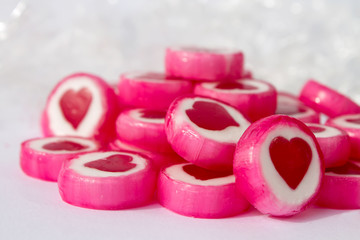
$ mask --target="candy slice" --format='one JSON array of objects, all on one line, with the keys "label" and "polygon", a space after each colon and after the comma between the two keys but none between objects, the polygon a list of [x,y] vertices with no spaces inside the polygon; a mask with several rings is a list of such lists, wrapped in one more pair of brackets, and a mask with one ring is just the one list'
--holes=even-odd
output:
[{"label": "candy slice", "polygon": [[325,114],[330,117],[334,117],[346,114],[360,113],[360,106],[347,97],[332,89],[313,80],[309,80],[305,85],[302,90],[300,96],[300,100],[317,111]]},{"label": "candy slice", "polygon": [[139,155],[125,152],[117,152],[98,152],[85,154],[66,162],[60,172],[58,181],[59,191],[63,200],[68,203],[80,207],[96,209],[113,210],[129,208],[141,206],[150,202],[153,198],[157,177],[157,173],[151,165],[149,160]]},{"label": "candy slice", "polygon": [[84,73],[77,73],[67,77],[58,83],[49,96],[42,118],[42,129],[45,136],[79,136],[89,138],[94,138],[102,143],[108,142],[116,137],[115,128],[115,121],[118,113],[116,96],[112,88],[103,80],[96,76]]},{"label": "candy slice", "polygon": [[334,127],[317,124],[313,124],[309,123],[307,125],[314,134],[319,144],[323,154],[324,160],[325,168],[340,166],[345,164],[348,160],[350,153],[350,139],[347,133],[340,129]]},{"label": "candy slice", "polygon": [[173,152],[171,147],[167,140],[164,127],[165,123],[166,110],[134,109],[122,111],[118,117],[116,123],[116,127],[118,139],[124,143],[146,150],[150,151],[161,152]]},{"label": "candy slice", "polygon": [[215,82],[201,83],[195,86],[194,94],[209,97],[220,100],[236,108],[250,120],[253,122],[261,118],[274,114],[276,107],[276,90],[272,85],[263,81],[244,79],[230,82]]},{"label": "candy slice", "polygon": [[324,178],[322,186],[320,190],[319,195],[317,202],[318,205],[329,208],[342,209],[360,209],[360,162],[350,161],[344,165],[340,167],[327,169]]},{"label": "candy slice", "polygon": [[60,169],[64,161],[71,159],[81,154],[98,150],[99,148],[98,144],[92,140],[76,137],[49,137],[47,138],[36,138],[25,141],[21,144],[20,163],[22,170],[29,176],[40,179],[50,181],[57,181]]},{"label": "candy slice", "polygon": [[305,105],[295,96],[289,93],[282,92],[278,92],[277,95],[277,103],[276,114],[280,114],[287,115],[291,117],[293,117],[303,122],[310,123],[318,123],[320,122],[320,118],[319,113],[318,113],[311,108]]},{"label": "candy slice", "polygon": [[308,127],[298,120],[284,115],[274,115],[255,122],[244,132],[237,145],[234,160],[234,171],[237,185],[241,192],[253,206],[263,213],[275,216],[290,216],[302,211],[312,202],[319,190],[324,170],[322,154],[319,146],[313,134]]},{"label": "candy slice", "polygon": [[172,77],[196,80],[215,81],[239,79],[242,77],[244,57],[242,52],[238,51],[209,49],[189,47],[184,47],[182,48],[167,48],[166,51],[165,62],[166,74]]},{"label": "candy slice", "polygon": [[119,151],[128,151],[138,153],[140,154],[148,157],[155,168],[159,169],[170,166],[176,164],[186,162],[180,156],[173,151],[164,153],[149,151],[127,144],[118,139],[108,145],[110,150]]},{"label": "candy slice", "polygon": [[338,118],[329,119],[326,123],[327,125],[339,128],[343,130],[349,135],[350,139],[351,149],[350,156],[351,158],[360,159],[360,114],[348,114],[350,115],[345,115],[337,117]]},{"label": "candy slice", "polygon": [[174,99],[179,96],[193,92],[193,85],[190,81],[176,80],[172,78],[167,79],[165,75],[160,73],[128,73],[121,76],[118,84],[119,98],[120,104],[124,106],[131,107],[153,109],[161,109],[166,110]]},{"label": "candy slice", "polygon": [[204,97],[190,96],[177,98],[169,108],[166,118],[165,129],[168,140],[174,150],[182,157],[186,160],[204,168],[216,170],[228,170],[232,168],[233,156],[236,143],[244,131],[250,124],[239,111],[232,107],[219,101]]},{"label": "candy slice", "polygon": [[162,170],[159,177],[158,186],[158,199],[161,205],[172,211],[182,215],[200,218],[222,218],[236,215],[248,209],[249,204],[236,188],[234,175],[230,172],[220,172],[210,171],[189,163],[177,164]]}]

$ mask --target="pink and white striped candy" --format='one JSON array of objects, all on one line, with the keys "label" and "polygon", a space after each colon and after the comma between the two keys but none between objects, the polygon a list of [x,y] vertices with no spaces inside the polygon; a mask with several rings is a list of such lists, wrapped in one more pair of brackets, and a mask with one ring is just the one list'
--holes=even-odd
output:
[{"label": "pink and white striped candy", "polygon": [[339,128],[343,130],[349,135],[350,139],[351,149],[350,156],[351,158],[360,159],[360,114],[347,114],[349,115],[345,115],[330,119],[326,122],[327,125]]},{"label": "pink and white striped candy", "polygon": [[317,202],[317,206],[318,205],[329,208],[342,209],[360,209],[360,163],[355,161],[349,161],[344,165],[339,167],[327,169],[323,181],[323,183],[320,190]]},{"label": "pink and white striped candy", "polygon": [[313,124],[309,123],[307,125],[314,134],[319,144],[324,157],[325,168],[334,167],[343,165],[347,162],[350,155],[350,139],[347,133],[341,129],[329,126],[318,124]]},{"label": "pink and white striped candy", "polygon": [[246,210],[250,206],[243,196],[238,192],[236,188],[234,175],[230,172],[220,172],[210,171],[189,163],[179,164],[163,169],[160,174],[158,184],[158,199],[161,205],[170,210],[179,214],[199,218],[222,218],[236,215]]},{"label": "pink and white striped candy", "polygon": [[77,206],[87,208],[109,210],[113,210],[131,208],[141,206],[147,204],[153,199],[157,178],[157,173],[151,165],[149,160],[139,155],[126,152],[97,152],[82,155],[65,163],[59,175],[58,184],[60,194],[63,200],[68,203]]},{"label": "pink and white striped candy", "polygon": [[113,90],[104,80],[97,76],[85,73],[77,73],[67,77],[58,83],[49,96],[47,102],[42,118],[42,129],[45,136],[77,136],[95,139],[102,143],[106,143],[115,138],[115,122],[118,112],[117,101],[116,96]]},{"label": "pink and white striped candy", "polygon": [[277,103],[276,114],[280,114],[287,115],[291,117],[293,117],[303,122],[308,123],[318,123],[320,122],[320,118],[319,113],[316,112],[316,111],[309,107],[305,105],[295,96],[289,93],[282,92],[278,92],[277,95]]},{"label": "pink and white striped candy", "polygon": [[32,177],[48,181],[57,181],[58,176],[63,162],[85,153],[99,150],[99,147],[97,143],[89,139],[74,137],[50,137],[46,138],[36,138],[25,141],[21,144],[20,163],[22,170],[28,175]]},{"label": "pink and white striped candy", "polygon": [[165,125],[165,129],[168,140],[175,152],[188,161],[205,168],[219,171],[232,169],[233,156],[236,143],[244,131],[250,124],[238,110],[226,104],[213,99],[196,96],[187,96],[178,98],[171,104],[167,113]]},{"label": "pink and white striped candy", "polygon": [[172,148],[168,142],[165,132],[165,120],[166,110],[159,110],[141,109],[137,108],[124,111],[118,116],[116,123],[116,127],[117,135],[118,139],[124,143],[149,151],[160,152],[173,152]]},{"label": "pink and white striped candy", "polygon": [[351,114],[360,113],[360,106],[347,97],[332,89],[313,80],[309,80],[304,86],[300,94],[300,100],[317,111],[325,114],[330,117],[334,117],[346,114]]},{"label": "pink and white striped candy", "polygon": [[165,62],[166,74],[171,77],[194,80],[209,81],[216,81],[240,79],[242,77],[244,57],[242,52],[230,50],[221,50],[201,48],[191,47],[183,47],[181,48],[167,48],[166,51]]},{"label": "pink and white striped candy", "polygon": [[139,72],[137,73],[128,73],[121,75],[118,85],[119,98],[120,104],[126,107],[130,107],[162,110],[166,110],[174,99],[179,96],[185,95],[193,92],[193,84],[189,81],[177,80],[173,78],[167,78],[163,73],[143,72]]},{"label": "pink and white striped candy", "polygon": [[194,93],[198,95],[209,97],[220,100],[236,108],[252,122],[275,113],[276,105],[276,90],[272,85],[263,81],[244,79],[228,82],[210,82],[197,84],[195,88]]},{"label": "pink and white striped candy", "polygon": [[306,208],[315,198],[319,190],[324,171],[324,165],[320,148],[313,134],[308,127],[298,120],[284,115],[274,115],[253,123],[244,133],[237,144],[234,160],[234,172],[236,179],[236,183],[240,191],[253,206],[263,213],[275,216],[290,216],[300,212]]},{"label": "pink and white striped candy", "polygon": [[174,151],[163,153],[153,151],[149,151],[130,145],[125,143],[118,139],[113,142],[109,144],[109,149],[115,151],[128,151],[138,153],[146,156],[150,159],[152,164],[158,169],[159,169],[170,166],[174,164],[182,163],[186,161],[183,159],[177,154]]}]

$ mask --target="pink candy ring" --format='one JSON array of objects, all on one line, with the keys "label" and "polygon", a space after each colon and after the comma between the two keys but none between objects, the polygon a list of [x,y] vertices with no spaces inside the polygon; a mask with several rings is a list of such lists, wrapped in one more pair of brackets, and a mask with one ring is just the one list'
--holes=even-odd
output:
[{"label": "pink candy ring", "polygon": [[182,157],[186,160],[204,168],[221,171],[222,170],[228,170],[232,169],[233,157],[236,143],[244,131],[250,124],[238,110],[226,104],[213,99],[195,96],[180,97],[176,99],[169,108],[166,118],[165,129],[168,140],[174,150]]},{"label": "pink candy ring", "polygon": [[57,181],[58,176],[63,162],[85,153],[99,150],[99,147],[97,143],[91,140],[77,137],[49,137],[47,138],[36,138],[25,141],[21,144],[20,163],[22,170],[29,176],[48,181]]},{"label": "pink candy ring", "polygon": [[165,132],[165,120],[166,110],[134,109],[122,111],[118,117],[116,123],[116,127],[118,139],[127,144],[150,151],[159,152],[173,152],[172,148],[168,142]]},{"label": "pink candy ring", "polygon": [[278,92],[277,95],[277,103],[276,114],[280,114],[287,115],[291,117],[293,117],[303,122],[310,123],[318,123],[320,122],[320,118],[319,113],[318,113],[311,108],[305,105],[295,96],[291,94],[283,92]]},{"label": "pink candy ring", "polygon": [[237,185],[240,191],[253,206],[263,213],[275,216],[290,216],[300,212],[306,208],[313,200],[316,196],[319,190],[324,170],[324,165],[320,148],[312,132],[300,121],[284,115],[274,115],[255,122],[244,132],[237,145],[234,160],[234,171]]},{"label": "pink candy ring", "polygon": [[78,73],[69,76],[59,82],[49,96],[42,118],[42,129],[45,136],[78,136],[95,139],[102,143],[105,143],[115,138],[115,122],[118,112],[116,95],[111,87],[103,80],[97,76],[84,73]]},{"label": "pink candy ring", "polygon": [[220,100],[236,108],[237,109],[252,122],[275,113],[276,105],[276,90],[272,85],[263,81],[255,80],[242,79],[237,81],[227,82],[211,82],[198,84],[195,88],[194,93],[198,95],[209,97]]},{"label": "pink candy ring", "polygon": [[176,164],[186,162],[180,156],[173,151],[171,152],[163,153],[151,151],[149,151],[130,145],[122,142],[122,141],[118,139],[108,145],[110,150],[119,151],[128,151],[138,153],[147,156],[153,165],[158,169],[159,169],[170,166],[174,164]]},{"label": "pink candy ring", "polygon": [[157,178],[157,173],[151,165],[149,160],[139,155],[125,152],[96,152],[94,153],[84,154],[65,163],[59,174],[58,183],[60,195],[64,201],[70,204],[86,208],[109,210],[113,210],[129,208],[141,206],[147,204],[153,199]]},{"label": "pink candy ring", "polygon": [[313,80],[309,80],[305,85],[302,90],[300,96],[300,100],[317,111],[324,113],[330,117],[334,117],[346,114],[360,113],[360,106],[347,97],[332,89]]},{"label": "pink candy ring", "polygon": [[193,92],[193,83],[189,81],[170,79],[172,78],[167,79],[165,75],[160,73],[150,73],[128,73],[121,76],[118,84],[119,98],[120,104],[127,107],[131,107],[151,109],[159,109],[166,110],[174,99],[179,96]]},{"label": "pink candy ring", "polygon": [[360,114],[348,114],[350,115],[345,115],[330,119],[326,122],[327,125],[339,128],[343,130],[348,134],[350,138],[351,150],[350,156],[351,158],[360,159]]},{"label": "pink candy ring", "polygon": [[173,77],[193,80],[216,81],[240,79],[242,77],[244,57],[242,52],[238,51],[209,49],[190,47],[184,47],[182,48],[167,48],[166,51],[165,62],[166,74],[171,77]]},{"label": "pink candy ring", "polygon": [[334,167],[343,165],[347,162],[350,155],[350,139],[347,133],[340,129],[334,127],[317,124],[313,124],[309,123],[307,125],[314,134],[319,144],[323,154],[324,160],[325,168]]},{"label": "pink candy ring", "polygon": [[327,169],[324,178],[322,186],[320,190],[318,199],[316,204],[328,208],[343,209],[360,209],[360,162],[350,161],[344,165],[340,167]]},{"label": "pink candy ring", "polygon": [[200,218],[222,218],[236,215],[248,209],[249,204],[236,188],[234,175],[230,172],[218,172],[210,171],[189,163],[177,164],[162,170],[159,177],[158,186],[158,198],[161,205],[172,211],[182,215]]}]

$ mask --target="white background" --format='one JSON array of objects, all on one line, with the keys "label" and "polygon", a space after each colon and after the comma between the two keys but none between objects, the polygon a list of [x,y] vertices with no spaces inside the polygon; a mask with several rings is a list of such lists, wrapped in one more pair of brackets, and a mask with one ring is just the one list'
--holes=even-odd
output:
[{"label": "white background", "polygon": [[21,141],[41,135],[39,121],[41,112],[49,93],[56,82],[66,75],[76,71],[88,71],[104,77],[114,83],[121,72],[135,70],[162,70],[164,48],[170,45],[194,45],[212,47],[242,48],[246,55],[246,64],[254,73],[256,77],[272,82],[279,89],[297,93],[308,78],[313,77],[346,94],[359,102],[360,98],[360,43],[360,4],[356,1],[278,1],[274,0],[240,1],[213,1],[209,0],[185,1],[172,0],[162,1],[116,1],[24,1],[25,7],[12,11],[17,2],[12,0],[0,0],[0,155],[0,239],[221,239],[358,239],[360,232],[360,215],[358,210],[346,211],[312,208],[292,218],[278,219],[264,216],[253,209],[244,214],[232,218],[217,220],[194,219],[177,215],[161,207],[156,203],[143,208],[121,211],[96,211],[71,206],[61,201],[56,184],[33,179],[24,175],[19,168],[19,150]]}]

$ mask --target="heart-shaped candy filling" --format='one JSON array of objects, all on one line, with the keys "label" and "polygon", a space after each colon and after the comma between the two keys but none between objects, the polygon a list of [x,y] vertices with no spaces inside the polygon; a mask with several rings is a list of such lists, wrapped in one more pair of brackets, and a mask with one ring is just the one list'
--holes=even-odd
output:
[{"label": "heart-shaped candy filling", "polygon": [[211,171],[197,166],[192,164],[188,165],[183,166],[183,170],[188,174],[194,177],[199,180],[203,180],[203,181],[216,178],[226,177],[232,175],[232,173],[230,172],[223,172]]},{"label": "heart-shaped candy filling", "polygon": [[325,130],[325,128],[320,127],[316,126],[309,126],[310,130],[314,133],[318,133],[326,131]]},{"label": "heart-shaped candy filling", "polygon": [[302,139],[297,137],[290,140],[290,141],[280,136],[273,139],[269,147],[270,156],[275,168],[281,177],[282,177],[289,187],[295,190],[302,180],[306,173],[309,167],[312,157],[312,152],[310,147],[308,143]]},{"label": "heart-shaped candy filling", "polygon": [[344,165],[339,167],[331,168],[326,169],[326,172],[332,172],[337,174],[352,175],[360,175],[360,167],[354,163],[348,162]]},{"label": "heart-shaped candy filling", "polygon": [[216,85],[217,90],[218,89],[235,89],[248,90],[252,90],[257,89],[256,87],[246,84],[239,82],[222,82]]},{"label": "heart-shaped candy filling", "polygon": [[82,88],[78,91],[75,91],[71,89],[66,91],[63,95],[60,100],[60,106],[64,116],[67,121],[72,125],[75,130],[78,126],[85,116],[91,103],[92,99],[92,95],[90,91],[86,88]]},{"label": "heart-shaped candy filling", "polygon": [[166,114],[166,111],[156,110],[149,110],[145,109],[141,111],[141,116],[142,118],[155,119],[161,119],[165,118]]},{"label": "heart-shaped candy filling", "polygon": [[306,108],[300,105],[296,106],[298,105],[283,104],[279,104],[276,110],[276,114],[292,115],[300,113],[306,112]]},{"label": "heart-shaped candy filling", "polygon": [[112,155],[104,159],[101,159],[86,163],[84,166],[90,168],[98,169],[99,170],[109,172],[124,172],[136,167],[136,164],[130,162],[133,160],[133,157],[127,155],[117,154],[116,155]]},{"label": "heart-shaped candy filling", "polygon": [[232,117],[223,106],[213,102],[201,101],[197,101],[193,104],[193,108],[186,110],[186,114],[193,123],[202,128],[209,130],[223,130],[230,126],[236,126],[236,127],[240,126]]},{"label": "heart-shaped candy filling", "polygon": [[78,143],[70,141],[58,141],[49,143],[43,145],[43,149],[54,151],[59,151],[63,150],[70,151],[77,151],[82,150],[88,148],[87,146],[84,146]]},{"label": "heart-shaped candy filling", "polygon": [[360,118],[355,118],[357,119],[347,119],[346,121],[351,123],[360,124]]}]

